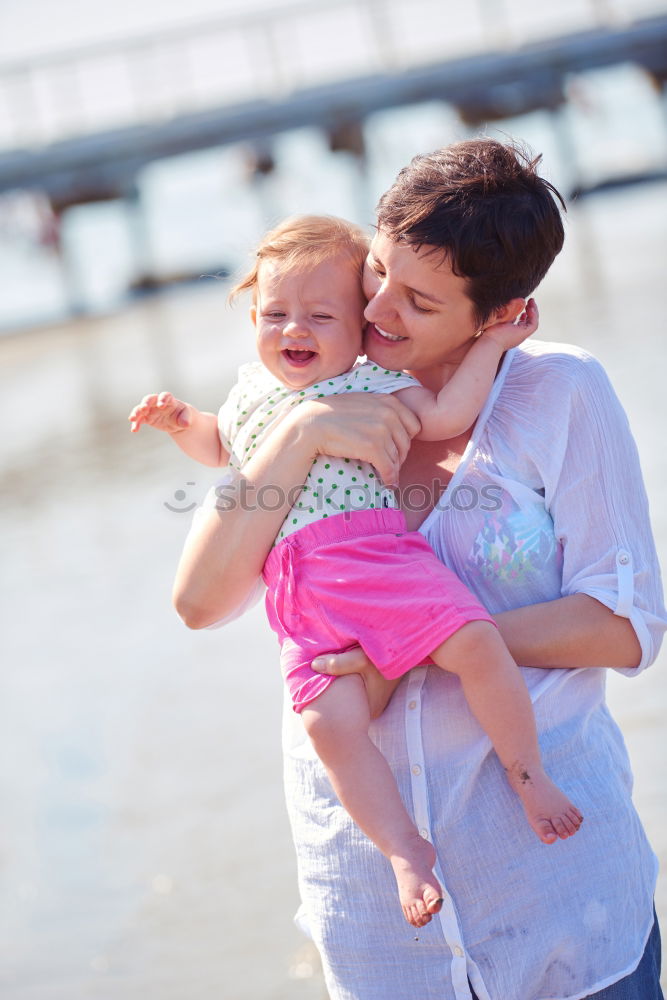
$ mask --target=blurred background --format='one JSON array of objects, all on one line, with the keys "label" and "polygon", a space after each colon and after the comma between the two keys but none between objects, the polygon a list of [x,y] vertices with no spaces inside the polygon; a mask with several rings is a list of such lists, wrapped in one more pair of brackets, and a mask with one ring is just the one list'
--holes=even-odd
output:
[{"label": "blurred background", "polygon": [[[568,196],[567,245],[540,289],[541,339],[579,343],[602,359],[628,412],[640,449],[661,558],[667,556],[667,486],[664,318],[667,253],[667,5],[640,0],[565,0],[548,8],[525,0],[411,0],[312,0],[298,3],[214,0],[122,0],[93,7],[82,0],[0,2],[0,382],[3,525],[2,592],[4,666],[0,679],[2,829],[0,833],[1,989],[7,1000],[212,1000],[325,1000],[317,956],[290,921],[298,903],[292,848],[282,797],[279,743],[282,698],[275,643],[259,609],[221,631],[189,633],[170,608],[171,580],[193,509],[215,478],[150,429],[131,437],[125,415],[146,392],[165,388],[205,409],[216,410],[254,346],[244,306],[226,307],[229,278],[244,267],[261,232],[287,213],[325,211],[372,225],[374,203],[412,155],[470,135],[514,136],[544,155],[544,174]],[[623,729],[636,772],[635,800],[659,856],[667,858],[667,795],[663,775],[666,654],[637,682],[610,675],[608,698]],[[656,902],[665,923],[667,885],[663,877]]]}]

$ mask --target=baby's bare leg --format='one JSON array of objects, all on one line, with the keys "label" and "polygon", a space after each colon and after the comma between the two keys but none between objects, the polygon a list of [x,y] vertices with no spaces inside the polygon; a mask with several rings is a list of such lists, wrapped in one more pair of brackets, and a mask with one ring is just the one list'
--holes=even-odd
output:
[{"label": "baby's bare leg", "polygon": [[554,843],[559,836],[562,840],[576,833],[583,819],[578,809],[545,773],[541,760],[533,711],[529,695],[520,672],[495,627],[487,621],[469,622],[434,651],[432,657],[439,666],[459,676],[469,707],[491,740],[498,756],[507,773],[510,784],[519,796],[530,824],[537,836],[546,844]]},{"label": "baby's bare leg", "polygon": [[306,729],[342,804],[352,818],[392,864],[398,887],[400,901],[406,919],[416,928],[425,925],[442,905],[441,888],[432,871],[436,858],[433,846],[419,835],[402,802],[392,773],[385,759],[368,736],[370,714],[364,686],[360,676],[351,675],[339,678],[302,711],[302,715]]}]

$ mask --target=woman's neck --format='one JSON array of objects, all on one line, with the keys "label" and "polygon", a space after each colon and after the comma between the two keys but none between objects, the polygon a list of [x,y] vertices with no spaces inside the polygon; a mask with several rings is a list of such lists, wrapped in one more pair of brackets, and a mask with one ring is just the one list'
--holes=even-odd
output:
[{"label": "woman's neck", "polygon": [[424,369],[413,369],[408,371],[408,374],[414,377],[426,388],[436,393],[448,382],[457,369],[459,361],[443,363]]},{"label": "woman's neck", "polygon": [[422,369],[412,369],[407,373],[414,377],[426,388],[436,393],[450,380],[474,343],[474,337],[440,361]]},{"label": "woman's neck", "polygon": [[[424,387],[436,393],[450,380],[458,368],[469,348],[469,345],[465,351],[438,364],[432,365],[424,369],[412,369],[407,372],[418,380]],[[501,357],[497,367],[496,374],[500,371],[506,352]]]}]

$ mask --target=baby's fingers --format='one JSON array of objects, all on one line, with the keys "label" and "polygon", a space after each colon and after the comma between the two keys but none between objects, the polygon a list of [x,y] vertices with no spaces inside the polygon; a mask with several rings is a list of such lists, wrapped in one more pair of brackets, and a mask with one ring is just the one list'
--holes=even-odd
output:
[{"label": "baby's fingers", "polygon": [[157,407],[161,409],[170,406],[174,405],[176,401],[172,394],[167,391],[163,391],[157,396],[156,403]]},{"label": "baby's fingers", "polygon": [[141,401],[136,405],[135,405],[131,411],[128,419],[133,419],[133,415],[142,412],[146,412],[157,404],[158,397],[157,394],[151,394],[143,397]]},{"label": "baby's fingers", "polygon": [[537,330],[539,322],[539,314],[537,305],[534,299],[530,298],[526,303],[525,309],[519,319],[518,323],[528,336]]},{"label": "baby's fingers", "polygon": [[149,396],[145,396],[140,403],[133,408],[128,416],[131,426],[131,432],[137,432],[143,422],[145,424],[149,409],[157,403],[157,396],[154,394]]},{"label": "baby's fingers", "polygon": [[157,423],[158,418],[162,417],[161,411],[174,402],[173,398],[169,392],[163,392],[159,394],[155,393],[149,394],[143,397],[139,404],[133,408],[128,417],[131,424],[131,432],[137,432],[142,424],[148,424]]}]

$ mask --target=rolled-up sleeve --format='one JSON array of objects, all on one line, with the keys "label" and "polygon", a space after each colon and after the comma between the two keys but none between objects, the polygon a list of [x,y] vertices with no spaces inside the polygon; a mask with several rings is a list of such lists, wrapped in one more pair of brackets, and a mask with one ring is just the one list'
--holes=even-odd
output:
[{"label": "rolled-up sleeve", "polygon": [[545,497],[563,553],[562,596],[580,593],[589,595],[632,623],[641,647],[641,662],[637,668],[619,668],[619,672],[634,676],[655,660],[667,625],[660,570],[649,519],[648,503],[637,450],[625,413],[601,365],[593,357],[574,359],[560,390],[562,424],[552,446],[549,475],[545,476]]}]

